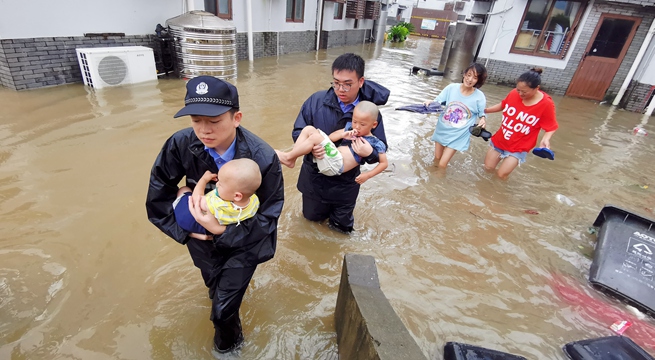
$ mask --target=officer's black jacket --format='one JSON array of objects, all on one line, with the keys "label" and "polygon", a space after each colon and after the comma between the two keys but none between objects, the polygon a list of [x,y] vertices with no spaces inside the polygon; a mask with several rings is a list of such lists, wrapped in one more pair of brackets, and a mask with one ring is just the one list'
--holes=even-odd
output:
[{"label": "officer's black jacket", "polygon": [[[280,163],[273,149],[265,142],[249,131],[240,126],[236,130],[236,146],[234,158],[250,158],[259,165],[262,176],[262,183],[256,193],[260,200],[260,208],[254,217],[233,225],[229,225],[223,234],[214,236],[214,244],[221,253],[229,258],[225,264],[227,268],[249,267],[268,260],[274,256],[277,239],[277,223],[284,204],[284,187]],[[204,150],[204,146],[194,133],[192,127],[174,133],[165,143],[152,168],[146,202],[146,208],[149,221],[166,234],[183,245],[189,240],[188,233],[179,227],[175,221],[172,204],[176,197],[179,182],[186,177],[186,185],[193,189],[206,170],[217,173],[218,169],[212,157]],[[210,183],[204,193],[211,190],[215,183]]]},{"label": "officer's black jacket", "polygon": [[[298,190],[306,196],[328,203],[355,203],[360,187],[354,180],[360,173],[359,166],[338,176],[327,176],[320,174],[311,154],[307,154],[304,158],[297,185]],[[322,130],[328,135],[337,130],[345,127],[346,123],[352,120],[352,111],[344,114],[338,102],[338,98],[333,89],[331,89],[316,92],[307,99],[302,106],[294,125],[292,136],[294,143],[304,127],[310,125]],[[378,105],[385,105],[390,93],[388,89],[370,80],[366,80],[359,92],[359,101],[370,101]],[[371,133],[387,144],[381,113],[378,114],[378,126]],[[367,159],[368,163],[378,162],[379,159],[374,149],[374,154]]]}]

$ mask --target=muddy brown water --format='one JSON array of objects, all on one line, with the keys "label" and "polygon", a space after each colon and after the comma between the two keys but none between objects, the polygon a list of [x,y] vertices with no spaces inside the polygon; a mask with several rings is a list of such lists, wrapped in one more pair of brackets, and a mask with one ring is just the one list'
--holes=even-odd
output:
[{"label": "muddy brown water", "polygon": [[[601,311],[585,308],[589,302],[631,315],[625,305],[592,289],[586,281],[596,238],[587,231],[604,204],[611,203],[650,217],[655,206],[655,127],[650,118],[584,100],[554,96],[560,128],[551,142],[557,160],[549,161],[532,156],[505,182],[483,172],[482,163],[488,144],[475,137],[468,152],[456,154],[446,172],[434,168],[432,134],[437,117],[393,110],[397,107],[433,98],[449,81],[440,77],[408,76],[412,65],[428,67],[438,65],[442,41],[411,38],[404,45],[367,45],[240,62],[237,81],[244,117],[242,124],[278,149],[292,146],[290,132],[301,103],[314,91],[329,87],[331,60],[345,51],[359,52],[367,61],[366,77],[391,88],[389,103],[381,108],[388,136],[390,169],[363,185],[355,212],[356,232],[346,237],[302,218],[300,196],[295,187],[299,169],[284,169],[286,200],[280,223],[277,257],[258,268],[241,309],[246,342],[241,359],[337,359],[333,314],[344,253],[368,254],[376,258],[382,289],[428,359],[440,358],[445,341],[460,341],[518,354],[533,359],[565,359],[560,347],[567,342],[612,334]],[[22,92],[0,89],[0,359],[211,359],[210,346],[213,330],[208,319],[210,303],[198,272],[185,249],[147,222],[144,205],[150,167],[165,139],[190,121],[171,117],[183,103],[184,81],[177,79],[162,79],[154,83],[93,91],[79,84]],[[560,281],[591,299],[581,303],[562,295],[552,283]],[[483,88],[490,104],[500,101],[511,88],[486,84]],[[634,136],[631,130],[640,123],[651,136]],[[492,114],[488,128],[498,129],[500,114]],[[557,201],[559,193],[576,203],[570,207]],[[655,321],[646,317],[639,326],[655,327]]]}]

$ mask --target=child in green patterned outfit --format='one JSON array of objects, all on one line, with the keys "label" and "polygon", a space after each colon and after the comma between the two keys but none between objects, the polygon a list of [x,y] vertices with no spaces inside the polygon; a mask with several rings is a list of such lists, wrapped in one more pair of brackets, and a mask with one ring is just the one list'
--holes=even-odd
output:
[{"label": "child in green patterned outfit", "polygon": [[[340,129],[333,132],[328,136],[321,130],[309,125],[303,128],[291,151],[287,152],[276,150],[281,163],[288,167],[293,168],[298,157],[311,153],[314,146],[319,145],[325,148],[325,156],[320,159],[315,159],[320,173],[329,176],[340,175],[360,165],[361,159],[361,154],[356,154],[349,144],[353,140],[361,138],[378,151],[379,157],[379,163],[375,168],[368,172],[360,174],[355,181],[360,184],[383,171],[388,165],[386,154],[386,145],[376,137],[371,134],[371,130],[377,126],[378,108],[374,103],[367,101],[360,101],[353,111],[352,124],[352,130]],[[342,141],[341,145],[337,147],[334,142]]]}]

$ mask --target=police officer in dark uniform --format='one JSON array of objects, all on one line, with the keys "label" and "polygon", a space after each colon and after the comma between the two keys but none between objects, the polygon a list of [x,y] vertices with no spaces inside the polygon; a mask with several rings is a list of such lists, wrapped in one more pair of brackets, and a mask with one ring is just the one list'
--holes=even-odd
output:
[{"label": "police officer in dark uniform", "polygon": [[[292,136],[295,143],[304,126],[311,125],[328,134],[343,128],[351,121],[354,107],[361,101],[366,100],[379,105],[385,105],[390,93],[388,89],[372,81],[364,79],[365,62],[359,55],[347,53],[338,57],[332,64],[333,81],[330,89],[316,92],[305,101],[295,122]],[[360,169],[357,167],[339,176],[326,176],[319,173],[313,157],[321,158],[325,152],[321,146],[315,146],[312,152],[304,157],[297,185],[298,190],[302,193],[303,214],[306,219],[313,221],[322,221],[329,218],[328,227],[340,232],[349,233],[353,230],[354,220],[353,214],[360,185],[355,182],[355,178],[360,174]],[[362,158],[364,163],[375,163],[379,161],[378,154],[366,140],[360,139],[352,142],[352,148],[359,154],[370,154]],[[371,133],[387,145],[381,113],[379,114],[377,127]]]},{"label": "police officer in dark uniform", "polygon": [[[186,86],[185,106],[174,117],[190,116],[192,127],[178,131],[166,141],[152,167],[146,203],[148,219],[163,232],[181,244],[186,244],[195,266],[199,268],[212,300],[211,319],[215,328],[214,349],[221,353],[230,352],[240,347],[243,341],[239,312],[243,297],[257,265],[272,258],[276,250],[277,234],[277,223],[284,204],[283,181],[280,163],[273,149],[257,136],[240,126],[242,114],[239,110],[238,89],[229,83],[210,76],[201,76],[189,80]],[[260,200],[260,208],[254,217],[236,224],[228,225],[213,233],[187,233],[176,224],[172,205],[175,200],[179,182],[184,178],[187,186],[194,188],[197,182],[207,170],[216,173],[225,162],[239,158],[248,158],[254,160],[261,170],[262,182],[256,193]],[[189,209],[200,225],[208,228],[212,214],[202,214],[199,208],[199,197],[189,201]],[[205,193],[215,188],[215,183],[209,183]]]}]

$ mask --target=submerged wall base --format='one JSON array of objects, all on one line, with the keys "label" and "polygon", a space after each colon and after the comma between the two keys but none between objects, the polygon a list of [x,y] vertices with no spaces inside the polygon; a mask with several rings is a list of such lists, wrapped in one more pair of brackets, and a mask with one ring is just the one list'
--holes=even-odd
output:
[{"label": "submerged wall base", "polygon": [[352,254],[345,254],[341,279],[335,312],[335,321],[339,358],[353,360],[377,359],[384,360],[425,360],[426,358],[409,332],[393,309],[380,287],[374,257]]}]

